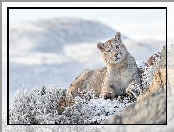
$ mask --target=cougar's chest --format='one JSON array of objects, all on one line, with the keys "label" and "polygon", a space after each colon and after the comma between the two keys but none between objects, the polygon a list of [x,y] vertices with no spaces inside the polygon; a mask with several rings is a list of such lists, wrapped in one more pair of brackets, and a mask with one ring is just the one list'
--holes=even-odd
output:
[{"label": "cougar's chest", "polygon": [[127,83],[128,81],[129,83],[131,75],[130,74],[128,68],[127,70],[127,65],[125,65],[119,68],[116,68],[112,70],[111,71],[106,73],[106,77],[105,81],[106,81],[108,87],[116,91],[116,92],[120,92],[124,91],[125,87],[126,89]]},{"label": "cougar's chest", "polygon": [[109,86],[111,89],[115,89],[116,87],[120,87],[121,85],[121,74],[120,76],[121,71],[119,70],[115,70],[113,71],[107,72],[105,78],[105,80],[104,81],[108,88]]}]

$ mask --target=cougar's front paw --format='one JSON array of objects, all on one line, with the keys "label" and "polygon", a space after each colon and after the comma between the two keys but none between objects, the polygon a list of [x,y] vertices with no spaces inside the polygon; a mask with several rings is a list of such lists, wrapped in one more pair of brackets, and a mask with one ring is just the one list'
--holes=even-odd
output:
[{"label": "cougar's front paw", "polygon": [[127,94],[131,97],[135,99],[137,99],[137,98],[140,94],[140,86],[137,84],[131,83],[127,89],[126,90],[126,94]]},{"label": "cougar's front paw", "polygon": [[109,99],[113,100],[114,99],[114,95],[112,91],[106,91],[102,93],[102,94],[104,98],[105,99]]},{"label": "cougar's front paw", "polygon": [[101,93],[103,95],[104,99],[111,99],[111,101],[114,97],[114,94],[112,90],[106,89],[108,90],[102,90]]},{"label": "cougar's front paw", "polygon": [[113,93],[105,93],[104,95],[104,99],[109,99],[113,100],[114,98],[114,97]]}]

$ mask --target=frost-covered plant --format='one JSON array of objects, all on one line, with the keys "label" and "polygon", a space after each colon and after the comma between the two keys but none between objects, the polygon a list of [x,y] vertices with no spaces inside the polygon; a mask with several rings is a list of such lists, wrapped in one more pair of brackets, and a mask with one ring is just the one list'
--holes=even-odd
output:
[{"label": "frost-covered plant", "polygon": [[[157,55],[153,55],[154,59],[155,60],[151,60],[153,61],[153,65],[148,66],[150,65],[145,65],[142,69],[143,71],[141,79],[142,89],[145,90],[144,92],[148,89],[151,82],[154,76],[154,72],[158,63],[160,60],[160,55],[158,52]],[[158,58],[157,56],[158,54]]]},{"label": "frost-covered plant", "polygon": [[82,96],[71,97],[73,96],[67,94],[66,90],[59,89],[55,86],[52,86],[48,88],[43,87],[42,90],[34,89],[30,92],[28,89],[24,89],[20,91],[17,91],[14,97],[14,101],[10,107],[9,114],[9,120],[10,124],[97,124],[106,119],[107,119],[108,115],[111,115],[115,113],[116,113],[134,102],[130,102],[130,100],[126,99],[122,99],[122,102],[115,100],[111,101],[110,99],[106,100],[103,98],[97,98],[93,95],[93,91],[89,91]]},{"label": "frost-covered plant", "polygon": [[[166,47],[164,46],[161,52],[159,52],[155,54],[150,58],[151,60],[151,64],[149,65],[148,63],[144,63],[144,66],[139,68],[140,69],[142,74],[141,75],[141,79],[142,93],[146,92],[148,89],[151,83],[154,76],[154,74],[155,70],[159,70],[161,68],[166,68],[162,65],[166,65],[162,63],[164,62],[163,61],[165,61],[166,57]],[[162,61],[161,61],[162,59],[164,60]]]},{"label": "frost-covered plant", "polygon": [[27,89],[23,89],[22,91],[17,91],[14,97],[13,103],[10,108],[9,113],[10,120],[10,124],[54,124],[63,118],[63,117],[60,116],[61,112],[63,112],[63,108],[62,106],[70,105],[72,103],[72,99],[70,97],[66,96],[66,91],[64,90],[59,89],[54,86],[52,86],[48,88],[43,87],[42,90],[33,89],[31,92]]}]

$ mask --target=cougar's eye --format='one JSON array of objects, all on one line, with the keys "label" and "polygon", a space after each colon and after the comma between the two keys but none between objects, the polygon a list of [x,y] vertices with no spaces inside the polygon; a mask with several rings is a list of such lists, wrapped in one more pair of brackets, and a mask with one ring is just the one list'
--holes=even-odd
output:
[{"label": "cougar's eye", "polygon": [[119,49],[119,45],[118,46],[117,44],[116,49]]},{"label": "cougar's eye", "polygon": [[111,50],[107,50],[106,52],[111,52]]}]

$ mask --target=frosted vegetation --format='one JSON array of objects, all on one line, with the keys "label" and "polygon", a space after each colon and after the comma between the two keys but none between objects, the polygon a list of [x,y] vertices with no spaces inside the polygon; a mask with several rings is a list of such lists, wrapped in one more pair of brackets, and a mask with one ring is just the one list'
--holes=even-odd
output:
[{"label": "frosted vegetation", "polygon": [[82,96],[72,97],[74,96],[67,95],[66,90],[58,89],[59,88],[55,86],[51,86],[48,88],[42,88],[42,90],[33,89],[31,92],[27,89],[25,89],[16,92],[12,106],[11,105],[9,113],[10,117],[10,124],[97,124],[106,119],[108,115],[110,115],[116,113],[124,108],[128,106],[133,103],[128,100],[124,99],[122,103],[117,100],[106,100],[103,98],[95,98],[92,90],[86,93]]}]

